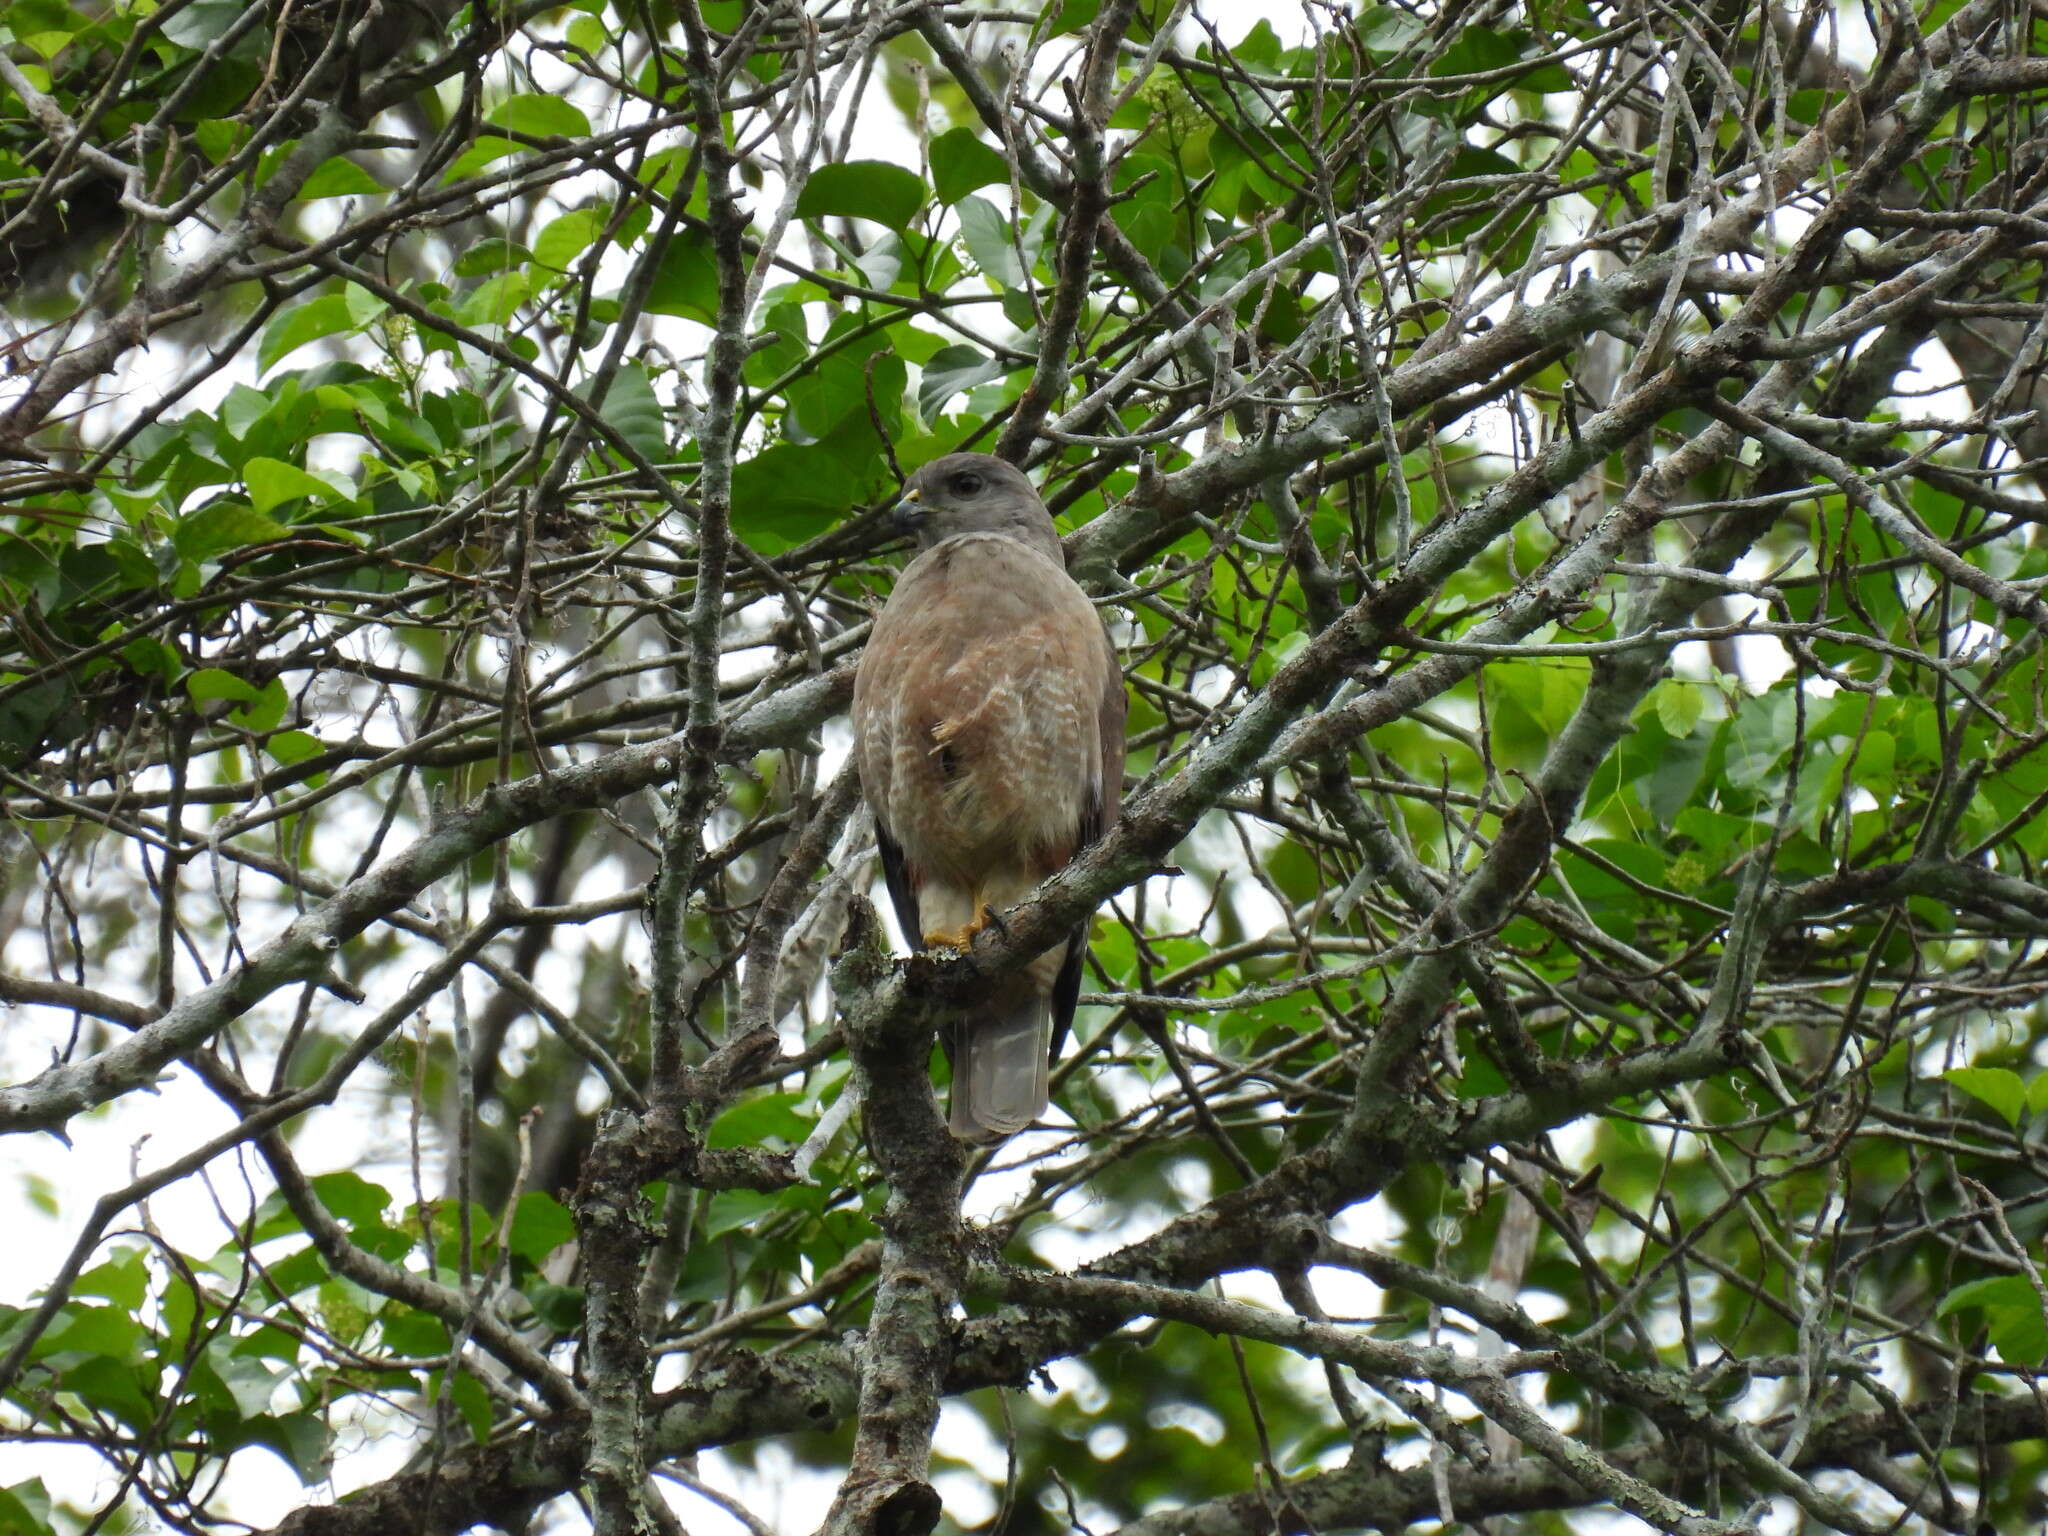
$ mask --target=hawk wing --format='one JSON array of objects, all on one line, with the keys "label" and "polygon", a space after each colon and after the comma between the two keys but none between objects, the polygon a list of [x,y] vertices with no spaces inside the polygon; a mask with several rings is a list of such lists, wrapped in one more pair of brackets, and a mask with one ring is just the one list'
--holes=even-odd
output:
[{"label": "hawk wing", "polygon": [[[1095,791],[1084,807],[1076,856],[1100,840],[1116,822],[1120,809],[1128,700],[1115,650],[1105,631],[1101,644],[1107,660],[1105,683],[1095,717],[1100,768]],[[1065,948],[1065,956],[1051,994],[1053,1028],[1048,1060],[1056,1063],[1071,1028],[1088,950],[1086,922],[1077,927]]]}]

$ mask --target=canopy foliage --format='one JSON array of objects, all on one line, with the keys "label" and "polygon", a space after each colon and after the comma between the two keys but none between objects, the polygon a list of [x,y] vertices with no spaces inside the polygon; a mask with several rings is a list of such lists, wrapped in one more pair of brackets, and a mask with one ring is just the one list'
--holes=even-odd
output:
[{"label": "canopy foliage", "polygon": [[[1990,0],[1843,8],[1678,0],[1321,4],[1256,17],[1213,0],[1072,0],[1034,12],[928,2],[11,0],[0,8],[0,926],[1,1113],[23,1189],[0,1329],[0,1529],[456,1533],[468,1529],[1202,1532],[1599,1529],[1616,1508],[1664,1532],[2021,1530],[2043,1520],[2043,993],[2048,984],[2043,355],[2048,20]],[[1119,827],[955,963],[891,960],[843,719],[855,657],[901,555],[884,513],[904,472],[966,446],[1031,469],[1127,663],[1133,748]],[[935,1027],[1098,906],[1085,1006],[1043,1128],[970,1156],[934,1110]]]}]

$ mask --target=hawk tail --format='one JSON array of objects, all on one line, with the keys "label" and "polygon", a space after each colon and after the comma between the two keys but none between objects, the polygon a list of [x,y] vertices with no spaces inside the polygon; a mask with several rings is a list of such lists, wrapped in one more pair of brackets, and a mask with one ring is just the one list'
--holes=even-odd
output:
[{"label": "hawk tail", "polygon": [[1025,975],[1016,988],[1000,991],[985,1012],[961,1025],[957,1035],[950,1100],[950,1127],[954,1135],[976,1143],[995,1143],[1025,1128],[1040,1116],[1048,1104],[1053,1001]]}]

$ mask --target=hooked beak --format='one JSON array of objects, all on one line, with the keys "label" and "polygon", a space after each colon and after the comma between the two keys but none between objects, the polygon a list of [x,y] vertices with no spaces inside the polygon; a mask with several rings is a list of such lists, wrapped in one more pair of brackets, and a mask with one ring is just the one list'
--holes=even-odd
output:
[{"label": "hooked beak", "polygon": [[899,532],[915,534],[929,511],[922,502],[919,492],[911,490],[905,493],[892,510],[891,517],[892,524]]}]

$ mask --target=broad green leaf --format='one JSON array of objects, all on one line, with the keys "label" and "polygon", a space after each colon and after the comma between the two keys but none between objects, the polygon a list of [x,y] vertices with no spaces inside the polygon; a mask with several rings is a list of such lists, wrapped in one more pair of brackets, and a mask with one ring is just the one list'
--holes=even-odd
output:
[{"label": "broad green leaf", "polygon": [[593,243],[604,228],[610,216],[608,209],[600,205],[571,211],[550,222],[535,239],[532,251],[533,260],[540,265],[558,271],[566,272],[578,257]]},{"label": "broad green leaf", "polygon": [[247,681],[224,669],[207,667],[194,670],[185,680],[186,691],[193,702],[201,704],[223,700],[231,700],[243,704],[253,704],[261,698],[261,690]]},{"label": "broad green leaf", "polygon": [[290,530],[245,503],[222,499],[184,517],[172,535],[173,543],[179,553],[194,562],[203,561],[235,549],[278,541],[290,536]]},{"label": "broad green leaf", "polygon": [[489,1437],[493,1414],[491,1399],[479,1381],[472,1375],[462,1373],[454,1376],[449,1389],[451,1398],[476,1443],[483,1444]]},{"label": "broad green leaf", "polygon": [[1967,1067],[1948,1070],[1943,1075],[1945,1080],[1991,1107],[2011,1125],[2015,1126],[2026,1107],[2027,1089],[2018,1074],[2007,1069]]},{"label": "broad green leaf", "polygon": [[387,189],[361,167],[344,157],[336,157],[325,162],[314,171],[297,195],[301,201],[343,196],[382,195]]},{"label": "broad green leaf", "polygon": [[243,473],[255,511],[267,514],[283,503],[302,498],[308,498],[324,503],[335,499],[335,490],[326,481],[303,469],[276,459],[257,456],[246,464]]},{"label": "broad green leaf", "polygon": [[244,9],[243,0],[195,0],[165,19],[161,28],[162,34],[181,48],[203,49],[226,31],[241,15]]},{"label": "broad green leaf", "polygon": [[455,275],[465,277],[480,277],[521,268],[534,259],[532,253],[524,246],[500,237],[489,237],[469,247],[456,257],[453,267]]},{"label": "broad green leaf", "polygon": [[1421,40],[1427,33],[1427,21],[1400,6],[1382,3],[1366,6],[1360,14],[1359,34],[1368,49],[1376,55],[1384,58],[1405,50]]},{"label": "broad green leaf", "polygon": [[719,306],[719,283],[717,266],[707,238],[692,231],[681,231],[671,240],[654,275],[646,306],[649,313],[682,316],[714,324]]},{"label": "broad green leaf", "polygon": [[[640,364],[625,364],[614,374],[599,410],[601,417],[641,454],[654,463],[662,463],[670,458],[665,415],[645,370]],[[578,387],[578,393],[588,397],[592,392],[590,380]]]},{"label": "broad green leaf", "polygon": [[331,1474],[332,1438],[324,1417],[316,1413],[302,1412],[283,1415],[264,1415],[248,1421],[242,1443],[263,1445],[272,1450],[296,1472],[305,1486],[311,1486],[325,1481]]},{"label": "broad green leaf", "polygon": [[1522,56],[1520,34],[1510,36],[1486,27],[1468,23],[1458,28],[1456,38],[1430,67],[1430,74],[1439,77],[1462,75],[1502,69],[1515,64]]},{"label": "broad green leaf", "polygon": [[96,1410],[137,1429],[150,1425],[157,1416],[157,1405],[131,1361],[109,1355],[96,1355],[63,1371],[60,1378],[62,1390],[75,1394]]},{"label": "broad green leaf", "polygon": [[391,1307],[379,1316],[379,1328],[389,1347],[402,1354],[417,1357],[429,1357],[445,1353],[449,1346],[449,1336],[446,1328],[436,1317],[408,1309]]},{"label": "broad green leaf", "polygon": [[767,1093],[745,1100],[720,1115],[708,1131],[706,1145],[716,1148],[766,1145],[770,1138],[777,1138],[790,1145],[800,1143],[809,1134],[813,1122],[797,1111],[802,1096],[792,1093]]},{"label": "broad green leaf", "polygon": [[[50,679],[15,691],[0,699],[0,759],[11,765],[18,764],[41,747],[61,712],[73,703],[76,696],[72,688],[60,679]],[[19,682],[18,676],[1,680],[8,685]]]},{"label": "broad green leaf", "polygon": [[582,1288],[562,1286],[535,1279],[521,1289],[542,1322],[559,1333],[570,1333],[580,1328],[584,1317],[585,1294]]},{"label": "broad green leaf", "polygon": [[258,375],[265,374],[286,356],[309,343],[355,328],[356,322],[343,295],[336,293],[297,301],[279,312],[267,326],[258,350]]},{"label": "broad green leaf", "polygon": [[535,1265],[539,1264],[559,1247],[575,1238],[575,1225],[570,1213],[557,1201],[541,1191],[529,1191],[521,1196],[515,1209],[509,1236],[511,1250]]},{"label": "broad green leaf", "polygon": [[1035,263],[1051,213],[1050,205],[1041,205],[1040,211],[1018,229],[1013,228],[1013,221],[995,205],[976,195],[967,195],[956,205],[963,241],[980,271],[1006,289],[1021,288],[1028,264]]},{"label": "broad green leaf", "polygon": [[192,133],[193,139],[210,162],[217,164],[226,159],[247,141],[249,133],[248,125],[210,120],[193,125]]},{"label": "broad green leaf", "polygon": [[927,189],[916,173],[885,161],[863,160],[824,165],[814,171],[799,195],[795,210],[798,217],[850,216],[866,219],[899,229],[906,227],[927,199]]},{"label": "broad green leaf", "polygon": [[1702,716],[1704,707],[1703,689],[1690,681],[1669,679],[1658,684],[1654,699],[1657,716],[1669,736],[1676,740],[1682,740],[1692,735]]},{"label": "broad green leaf", "polygon": [[772,553],[820,533],[860,498],[859,480],[825,444],[775,444],[734,467],[733,485],[735,531],[755,547]]},{"label": "broad green leaf", "polygon": [[140,1360],[146,1339],[145,1331],[128,1308],[72,1305],[63,1309],[58,1320],[34,1347],[34,1358],[45,1360],[67,1357],[104,1357],[121,1363]]},{"label": "broad green leaf", "polygon": [[101,1297],[133,1311],[140,1308],[147,1291],[148,1276],[140,1251],[129,1250],[83,1272],[73,1284],[73,1294]]},{"label": "broad green leaf", "polygon": [[537,137],[587,137],[591,131],[590,123],[582,110],[561,96],[540,93],[514,95],[497,104],[486,115],[486,123]]},{"label": "broad green leaf", "polygon": [[748,1225],[774,1210],[778,1202],[773,1196],[747,1190],[720,1191],[711,1198],[704,1216],[704,1236],[714,1238]]},{"label": "broad green leaf", "polygon": [[282,720],[289,705],[289,695],[282,678],[273,677],[256,698],[244,708],[230,712],[228,719],[231,724],[250,731],[260,733],[274,729]]},{"label": "broad green leaf", "polygon": [[381,1185],[366,1179],[352,1170],[341,1170],[312,1179],[312,1188],[324,1206],[338,1219],[352,1228],[364,1225],[382,1225],[381,1217],[392,1201],[389,1192]]},{"label": "broad green leaf", "polygon": [[252,1417],[265,1412],[284,1373],[261,1357],[230,1355],[224,1358],[216,1357],[213,1364],[216,1377],[242,1416]]},{"label": "broad green leaf", "polygon": [[501,272],[485,280],[464,299],[456,317],[467,326],[504,326],[534,292],[534,276],[524,269]]},{"label": "broad green leaf", "polygon": [[322,754],[326,749],[316,737],[303,731],[286,731],[272,734],[264,742],[264,750],[280,764],[290,767]]},{"label": "broad green leaf", "polygon": [[2017,1274],[1978,1279],[1953,1288],[1942,1299],[1937,1308],[1936,1316],[1947,1316],[1967,1308],[1987,1309],[1994,1308],[2040,1309],[2039,1298],[2027,1277]]},{"label": "broad green leaf", "polygon": [[1951,1290],[1938,1306],[1937,1315],[1948,1315],[1963,1309],[1981,1309],[1992,1344],[2007,1362],[2032,1368],[2048,1357],[2048,1319],[2031,1278],[2023,1275],[2006,1275],[1970,1282]]},{"label": "broad green leaf", "polygon": [[1004,375],[1006,366],[969,345],[946,346],[923,366],[918,391],[919,413],[928,421],[935,419],[947,402],[957,395]]},{"label": "broad green leaf", "polygon": [[12,1536],[18,1533],[23,1536],[52,1530],[50,1496],[39,1478],[25,1481],[0,1490],[0,1531]]},{"label": "broad green leaf", "polygon": [[971,128],[963,126],[951,129],[932,140],[929,151],[934,193],[940,204],[952,205],[967,194],[987,185],[1009,183],[1009,168],[1002,155],[977,136]]},{"label": "broad green leaf", "polygon": [[353,1344],[362,1338],[374,1314],[370,1301],[382,1301],[350,1281],[336,1278],[321,1286],[318,1292],[318,1307],[323,1324],[330,1333],[346,1342]]}]

